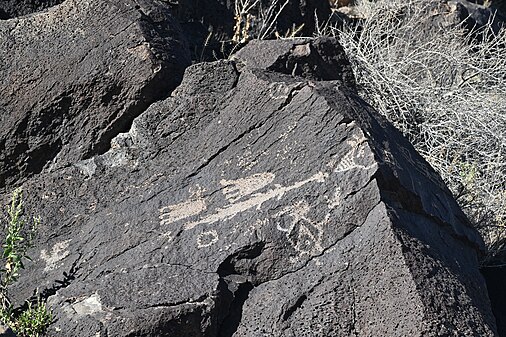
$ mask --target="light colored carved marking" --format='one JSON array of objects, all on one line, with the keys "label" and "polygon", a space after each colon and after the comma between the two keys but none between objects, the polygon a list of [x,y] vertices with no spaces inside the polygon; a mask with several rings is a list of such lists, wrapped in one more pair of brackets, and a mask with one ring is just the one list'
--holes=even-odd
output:
[{"label": "light colored carved marking", "polygon": [[98,294],[94,294],[89,297],[81,301],[72,304],[72,308],[73,308],[77,315],[82,316],[87,315],[91,315],[95,313],[103,311],[102,308],[101,300]]},{"label": "light colored carved marking", "polygon": [[46,267],[45,265],[44,271],[50,271],[55,269],[59,267],[58,263],[69,255],[71,253],[67,249],[71,241],[71,239],[54,244],[49,254],[45,249],[41,250],[40,257],[42,260],[46,262]]},{"label": "light colored carved marking", "polygon": [[285,207],[282,211],[277,214],[278,217],[285,214],[289,214],[293,219],[287,228],[282,227],[279,223],[277,226],[277,229],[284,232],[290,233],[293,230],[294,224],[302,219],[306,219],[306,216],[310,209],[309,204],[304,201],[300,201],[294,205]]},{"label": "light colored carved marking", "polygon": [[352,143],[353,147],[339,160],[334,170],[335,173],[341,172],[345,172],[354,169],[359,169],[368,170],[377,166],[377,165],[374,161],[374,159],[372,164],[368,166],[365,166],[356,162],[357,158],[364,157],[366,155],[365,150],[365,138],[361,138],[353,137],[349,142],[350,146]]},{"label": "light colored carved marking", "polygon": [[142,60],[145,61],[150,59],[154,56],[149,46],[149,43],[145,42],[141,44],[127,49],[131,54],[133,54],[138,57]]},{"label": "light colored carved marking", "polygon": [[292,52],[294,56],[309,56],[311,53],[311,49],[309,44],[305,44],[301,45],[296,45]]},{"label": "light colored carved marking", "polygon": [[159,209],[160,215],[159,217],[161,225],[165,225],[170,224],[189,217],[194,216],[199,214],[207,209],[207,205],[204,198],[201,197],[204,191],[201,187],[197,185],[194,190],[190,191],[191,195],[189,200],[173,205],[166,206]]},{"label": "light colored carved marking", "polygon": [[241,178],[236,180],[227,180],[223,179],[219,182],[223,186],[227,186],[222,190],[227,200],[234,202],[266,186],[271,183],[275,179],[275,175],[271,173],[258,173],[245,178]]},{"label": "light colored carved marking", "polygon": [[[287,220],[288,226],[282,227],[278,222],[277,229],[285,233],[287,239],[295,250],[301,255],[315,255],[321,253],[323,250],[322,246],[323,234],[323,227],[329,220],[329,214],[322,223],[315,221],[307,216],[310,210],[310,206],[307,201],[303,200],[298,202],[293,205],[285,207],[282,211],[277,214],[276,217],[287,215],[291,218]],[[297,231],[294,236],[293,232]]]},{"label": "light colored carved marking", "polygon": [[215,213],[205,217],[201,220],[185,224],[184,229],[188,230],[192,229],[201,224],[211,224],[223,220],[227,220],[232,218],[236,215],[250,209],[255,208],[260,209],[263,203],[274,198],[281,199],[285,193],[295,190],[311,182],[324,182],[325,178],[327,178],[328,174],[320,172],[305,180],[300,181],[290,186],[275,185],[275,188],[263,193],[254,194],[247,200],[231,204],[222,208],[218,208]]},{"label": "light colored carved marking", "polygon": [[354,150],[351,150],[343,156],[340,161],[336,166],[334,172],[344,172],[352,169],[358,167],[356,163],[355,162],[354,154]]},{"label": "light colored carved marking", "polygon": [[269,92],[269,97],[275,100],[282,99],[287,99],[291,89],[283,82],[273,82],[268,86]]},{"label": "light colored carved marking", "polygon": [[[352,148],[356,148],[359,145],[366,141],[366,138],[363,132],[359,131],[358,134],[354,134],[346,141],[348,145]],[[350,125],[354,125],[355,124],[354,120]]]},{"label": "light colored carved marking", "polygon": [[[323,232],[321,224],[307,220],[307,224],[301,223],[298,233],[297,241],[294,245],[295,250],[296,250],[303,255],[315,255],[321,253],[323,250],[321,244],[323,236]],[[310,230],[309,226],[313,227],[317,231],[316,235]]]},{"label": "light colored carved marking", "polygon": [[176,222],[183,219],[199,214],[204,211],[207,207],[204,199],[197,200],[190,200],[177,204],[164,207],[159,210],[161,214],[159,217],[161,221],[160,224],[164,225]]},{"label": "light colored carved marking", "polygon": [[217,233],[216,230],[209,230],[211,231],[204,232],[200,234],[199,235],[197,239],[197,244],[198,248],[202,248],[211,246],[217,242],[219,238]]},{"label": "light colored carved marking", "polygon": [[338,186],[337,186],[332,196],[328,201],[328,208],[330,209],[334,209],[340,206],[342,201],[342,197],[341,196],[342,192],[340,187]]},{"label": "light colored carved marking", "polygon": [[243,169],[248,171],[252,169],[258,162],[255,158],[251,150],[252,149],[247,149],[243,152],[243,156],[238,157],[237,165]]},{"label": "light colored carved marking", "polygon": [[284,133],[280,134],[281,135],[277,138],[280,139],[285,140],[290,133],[297,127],[297,122],[296,122],[292,124],[291,124]]}]

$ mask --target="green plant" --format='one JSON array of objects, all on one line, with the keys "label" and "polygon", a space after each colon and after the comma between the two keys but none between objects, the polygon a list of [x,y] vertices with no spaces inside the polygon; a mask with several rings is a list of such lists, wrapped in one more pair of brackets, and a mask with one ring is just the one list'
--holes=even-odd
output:
[{"label": "green plant", "polygon": [[17,317],[14,329],[19,336],[36,337],[42,336],[49,325],[52,321],[52,314],[48,310],[43,302],[42,303],[39,296],[37,302],[33,307],[31,303],[32,302],[28,302],[28,308],[24,311]]},{"label": "green plant", "polygon": [[10,300],[8,291],[9,287],[18,280],[20,271],[25,268],[24,264],[24,260],[31,260],[27,254],[28,250],[32,245],[36,230],[40,222],[40,218],[33,218],[32,222],[28,224],[23,217],[23,208],[22,193],[21,189],[15,189],[12,195],[11,202],[7,209],[8,220],[5,229],[5,239],[2,245],[3,250],[1,256],[3,260],[3,268],[0,269],[0,320],[9,326],[21,337],[38,337],[42,335],[47,327],[52,322],[52,315],[38,297],[35,306],[27,300],[27,309],[21,311],[15,310]]}]

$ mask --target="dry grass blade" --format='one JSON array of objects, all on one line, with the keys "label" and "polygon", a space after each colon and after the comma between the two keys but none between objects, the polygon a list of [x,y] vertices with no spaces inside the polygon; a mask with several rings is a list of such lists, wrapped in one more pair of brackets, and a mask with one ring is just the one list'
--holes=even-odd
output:
[{"label": "dry grass blade", "polygon": [[441,19],[450,14],[439,1],[423,1],[378,0],[374,2],[362,0],[357,2],[357,8],[365,18],[359,25],[349,24],[339,29],[333,28],[331,32],[339,38],[353,65],[361,95],[392,122],[410,139],[417,149],[441,175],[455,195],[463,208],[481,231],[490,247],[501,249],[499,242],[506,240],[506,33],[504,29],[494,34],[491,24],[468,33],[458,25],[441,26]]}]

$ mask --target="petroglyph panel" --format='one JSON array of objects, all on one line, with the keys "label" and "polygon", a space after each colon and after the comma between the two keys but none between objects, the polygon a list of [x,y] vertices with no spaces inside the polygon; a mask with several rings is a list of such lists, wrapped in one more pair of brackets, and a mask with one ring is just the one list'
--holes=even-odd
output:
[{"label": "petroglyph panel", "polygon": [[[213,192],[206,196],[200,187],[193,188],[199,193],[193,193],[188,199],[175,204],[166,206],[159,209],[160,226],[179,222],[183,231],[188,231],[204,225],[203,232],[195,235],[195,242],[199,248],[205,248],[213,246],[218,240],[218,232],[206,226],[230,221],[238,215],[251,210],[261,210],[264,203],[283,199],[289,193],[293,198],[295,191],[302,188],[306,189],[313,185],[324,184],[330,175],[355,170],[369,170],[377,167],[374,158],[368,158],[373,155],[368,150],[368,144],[362,132],[359,131],[340,144],[346,148],[344,154],[336,155],[323,165],[324,170],[308,174],[305,178],[291,183],[277,184],[275,174],[271,172],[261,172],[241,177],[228,178],[225,170],[221,173],[222,178],[214,182],[209,182],[208,189]],[[304,199],[297,201],[289,201],[286,206],[272,216],[260,219],[253,226],[239,222],[232,227],[231,233],[241,232],[245,235],[252,235],[265,226],[274,222],[277,229],[283,233],[291,247],[297,252],[299,257],[303,255],[315,256],[323,251],[323,244],[324,228],[330,223],[330,212],[342,204],[342,190],[337,187],[324,194],[324,203],[329,213],[322,218],[316,219],[310,216],[313,205]],[[292,151],[286,148],[287,154]],[[226,162],[229,167],[231,162]]]},{"label": "petroglyph panel", "polygon": [[190,222],[184,225],[184,230],[190,230],[202,224],[211,224],[220,221],[228,220],[240,213],[254,208],[261,209],[262,204],[269,200],[277,198],[279,200],[283,197],[285,193],[298,189],[307,184],[314,182],[323,183],[327,175],[327,174],[320,172],[305,180],[300,181],[288,186],[275,185],[275,187],[263,193],[258,193],[251,196],[250,198],[240,202],[232,203],[224,207],[217,209],[214,213],[194,222]]}]

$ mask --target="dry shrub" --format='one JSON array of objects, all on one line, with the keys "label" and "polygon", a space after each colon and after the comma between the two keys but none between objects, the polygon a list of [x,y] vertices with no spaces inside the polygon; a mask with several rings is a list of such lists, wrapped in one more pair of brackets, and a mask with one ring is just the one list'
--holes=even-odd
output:
[{"label": "dry shrub", "polygon": [[495,34],[490,25],[469,31],[452,21],[451,7],[436,1],[379,0],[373,1],[359,0],[356,9],[364,19],[340,28],[330,28],[331,33],[338,36],[353,65],[361,95],[407,136],[417,149],[441,175],[452,191],[463,208],[482,233],[493,255],[504,248],[506,233],[506,33],[504,29]]}]

